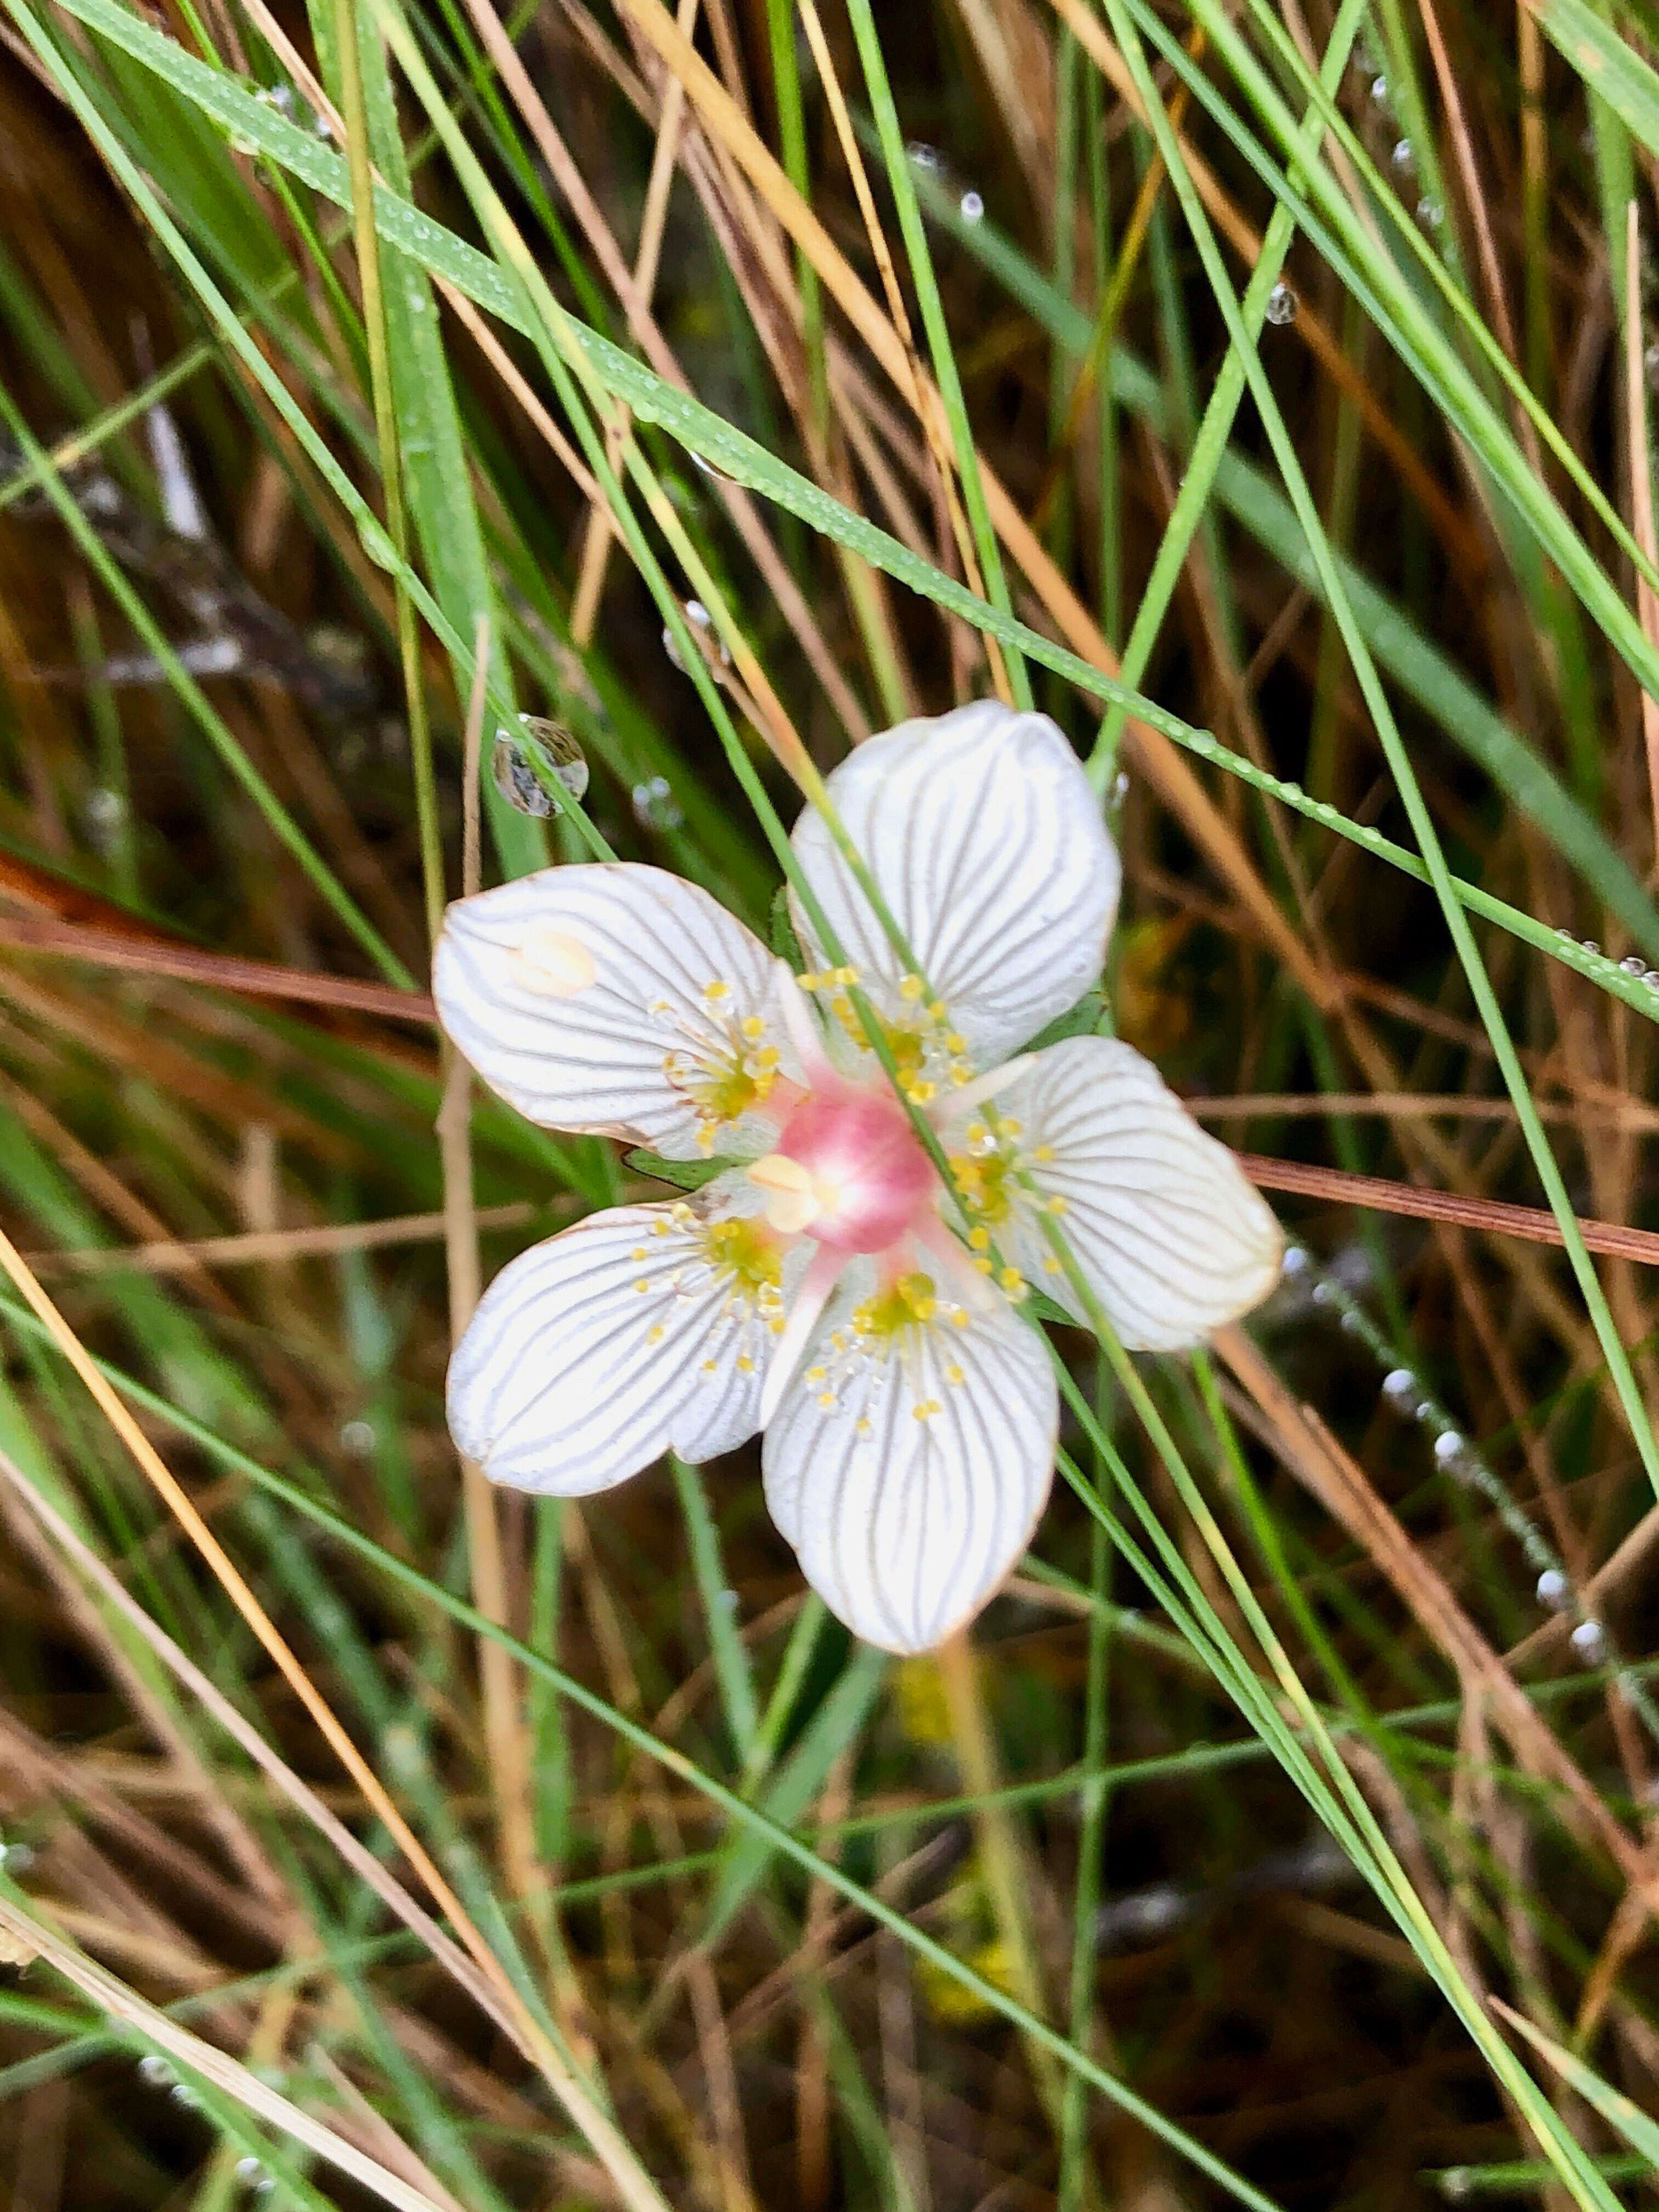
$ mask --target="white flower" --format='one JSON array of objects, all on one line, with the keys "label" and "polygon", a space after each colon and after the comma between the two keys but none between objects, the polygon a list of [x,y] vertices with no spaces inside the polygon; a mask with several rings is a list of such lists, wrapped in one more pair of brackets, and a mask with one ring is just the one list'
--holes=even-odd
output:
[{"label": "white flower", "polygon": [[[1080,765],[1049,720],[986,702],[869,739],[828,779],[832,800],[919,968],[909,973],[816,811],[793,831],[795,854],[848,963],[832,969],[803,912],[795,927],[818,971],[799,978],[703,891],[654,868],[628,864],[559,866],[453,905],[435,956],[434,987],[443,1025],[488,1084],[538,1123],[629,1139],[668,1158],[737,1161],[690,1199],[603,1211],[510,1263],[484,1297],[449,1370],[448,1419],[459,1448],[501,1483],[565,1496],[607,1489],[670,1449],[695,1462],[736,1447],[762,1427],[767,1502],[815,1589],[860,1637],[899,1652],[929,1649],[975,1614],[1016,1565],[1052,1480],[1058,1392],[1042,1335],[1014,1310],[1030,1278],[1085,1319],[1043,1231],[1054,1213],[1092,1297],[1131,1348],[1181,1349],[1262,1298],[1279,1272],[1279,1228],[1226,1150],[1200,1131],[1147,1062],[1121,1042],[1084,1035],[1011,1061],[1009,1053],[1076,1002],[1097,977],[1117,898],[1119,862]],[[935,1130],[969,1209],[966,1224],[856,1018],[852,987],[874,1006],[908,1098]]]}]

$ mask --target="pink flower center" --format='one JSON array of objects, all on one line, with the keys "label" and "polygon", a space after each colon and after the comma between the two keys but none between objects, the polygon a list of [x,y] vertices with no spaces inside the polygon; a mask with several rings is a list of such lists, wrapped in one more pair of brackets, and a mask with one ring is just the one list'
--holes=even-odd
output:
[{"label": "pink flower center", "polygon": [[750,1178],[769,1193],[768,1218],[781,1231],[807,1234],[822,1243],[848,1254],[883,1251],[915,1225],[929,1208],[936,1181],[934,1170],[902,1105],[893,1096],[836,1082],[820,1085],[785,1121],[775,1151],[751,1164]]}]

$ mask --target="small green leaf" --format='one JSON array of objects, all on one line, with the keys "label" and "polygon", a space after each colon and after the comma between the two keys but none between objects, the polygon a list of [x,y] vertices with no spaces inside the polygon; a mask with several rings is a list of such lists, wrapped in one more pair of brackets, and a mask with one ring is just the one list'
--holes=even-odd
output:
[{"label": "small green leaf", "polygon": [[687,1191],[698,1191],[717,1176],[738,1164],[724,1158],[705,1160],[672,1160],[643,1149],[633,1149],[625,1155],[626,1164],[637,1173],[647,1176]]},{"label": "small green leaf", "polygon": [[770,916],[769,939],[772,950],[777,957],[787,962],[797,975],[803,972],[808,965],[796,932],[789,908],[787,886],[780,885],[774,896]]},{"label": "small green leaf", "polygon": [[1101,1033],[1101,1025],[1107,1011],[1102,993],[1097,988],[1090,990],[1071,1008],[1053,1021],[1030,1041],[1025,1051],[1036,1051],[1060,1042],[1079,1036]]}]

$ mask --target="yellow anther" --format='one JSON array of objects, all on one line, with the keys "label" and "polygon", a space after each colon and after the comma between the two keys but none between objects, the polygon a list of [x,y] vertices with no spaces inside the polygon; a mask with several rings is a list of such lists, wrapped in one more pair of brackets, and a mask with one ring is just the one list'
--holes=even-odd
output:
[{"label": "yellow anther", "polygon": [[648,1255],[647,1248],[641,1246],[634,1249],[630,1254],[631,1260],[636,1263],[645,1261]]},{"label": "yellow anther", "polygon": [[1036,1163],[1043,1164],[1052,1162],[1055,1156],[1054,1147],[1046,1144],[1036,1146],[1030,1156]]},{"label": "yellow anther", "polygon": [[653,1324],[647,1334],[647,1342],[653,1345],[662,1342],[666,1332],[663,1323]]},{"label": "yellow anther", "polygon": [[746,1353],[739,1353],[737,1358],[735,1364],[738,1373],[748,1374],[754,1372],[754,1362],[752,1357]]},{"label": "yellow anther", "polygon": [[1063,1272],[1062,1262],[1052,1254],[1045,1256],[1042,1261],[1043,1271],[1049,1275],[1059,1275]]},{"label": "yellow anther", "polygon": [[1005,1266],[1000,1271],[997,1278],[1000,1286],[1006,1292],[1012,1294],[1024,1287],[1024,1279],[1019,1269],[1012,1266]]},{"label": "yellow anther", "polygon": [[635,1293],[647,1293],[651,1288],[651,1284],[648,1278],[642,1277],[636,1279],[633,1286]]},{"label": "yellow anther", "polygon": [[707,1000],[717,1003],[730,996],[732,986],[722,978],[712,978],[702,987],[702,994]]},{"label": "yellow anther", "polygon": [[1047,1211],[1053,1215],[1060,1215],[1068,1211],[1068,1201],[1062,1194],[1055,1194],[1048,1196],[1045,1201]]},{"label": "yellow anther", "polygon": [[931,1399],[917,1403],[913,1408],[914,1417],[923,1422],[943,1411],[943,1407],[939,1401]]},{"label": "yellow anther", "polygon": [[899,994],[904,1000],[915,1001],[922,997],[925,987],[921,978],[910,973],[902,978],[899,986]]},{"label": "yellow anther", "polygon": [[818,1394],[817,1402],[820,1408],[827,1410],[833,1408],[836,1402],[835,1392],[826,1389]]},{"label": "yellow anther", "polygon": [[946,1381],[952,1386],[960,1386],[965,1380],[964,1371],[959,1364],[953,1362],[945,1370]]},{"label": "yellow anther", "polygon": [[967,1052],[966,1041],[959,1033],[953,1031],[947,1034],[943,1041],[945,1049],[953,1054],[962,1054]]},{"label": "yellow anther", "polygon": [[704,1375],[712,1376],[718,1372],[718,1364],[714,1358],[710,1358],[704,1360],[702,1364],[701,1370]]},{"label": "yellow anther", "polygon": [[757,1015],[750,1015],[743,1018],[740,1026],[743,1036],[751,1040],[757,1040],[765,1035],[765,1023],[763,1018]]},{"label": "yellow anther", "polygon": [[872,1431],[872,1425],[867,1416],[859,1416],[855,1425],[856,1432],[860,1436],[868,1437]]},{"label": "yellow anther", "polygon": [[804,1379],[810,1384],[820,1384],[827,1379],[827,1370],[820,1364],[806,1370]]},{"label": "yellow anther", "polygon": [[913,1102],[921,1105],[929,1103],[937,1096],[937,1085],[929,1079],[913,1083],[909,1087],[908,1095]]},{"label": "yellow anther", "polygon": [[934,1000],[929,1003],[926,1010],[931,1019],[936,1023],[942,1023],[948,1018],[949,1008],[943,1000]]},{"label": "yellow anther", "polygon": [[983,1253],[988,1250],[992,1240],[989,1231],[982,1226],[977,1226],[970,1231],[968,1240],[970,1249],[977,1253]]},{"label": "yellow anther", "polygon": [[977,1272],[988,1276],[993,1273],[993,1263],[988,1256],[981,1255],[975,1260],[974,1265]]}]

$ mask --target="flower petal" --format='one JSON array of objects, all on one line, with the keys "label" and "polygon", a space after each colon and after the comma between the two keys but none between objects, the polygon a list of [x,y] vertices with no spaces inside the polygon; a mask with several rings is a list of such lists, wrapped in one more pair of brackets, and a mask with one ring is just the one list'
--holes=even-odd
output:
[{"label": "flower petal", "polygon": [[[914,720],[866,741],[828,777],[828,788],[854,844],[974,1062],[982,1066],[1001,1058],[1072,1006],[1097,978],[1117,899],[1120,865],[1097,800],[1071,747],[1050,719],[985,700],[935,719]],[[815,810],[799,821],[792,842],[833,931],[885,1017],[899,1013],[904,967]],[[793,915],[803,945],[822,967],[826,955],[798,905]]]},{"label": "flower petal", "polygon": [[434,956],[433,981],[440,1017],[451,1038],[489,1085],[532,1121],[560,1129],[626,1137],[674,1158],[765,1150],[772,1130],[745,1128],[777,1078],[799,1072],[777,1004],[777,963],[757,939],[706,892],[665,872],[636,864],[607,863],[552,867],[451,905]]},{"label": "flower petal", "polygon": [[[1007,1115],[1018,1118],[1020,1157],[1039,1189],[1056,1201],[1060,1226],[1086,1280],[1116,1332],[1130,1348],[1166,1351],[1187,1348],[1263,1299],[1279,1277],[1283,1237],[1273,1214],[1243,1174],[1231,1152],[1201,1131],[1148,1061],[1120,1040],[1079,1036],[1036,1054],[1024,1079],[999,1102]],[[1008,1241],[1012,1258],[1058,1304],[1084,1321],[1079,1299],[1054,1261],[1035,1208],[1017,1209]]]},{"label": "flower petal", "polygon": [[860,1324],[880,1302],[848,1281],[836,1293],[819,1334],[815,1362],[791,1382],[763,1444],[766,1495],[775,1522],[797,1551],[804,1575],[837,1616],[866,1641],[900,1653],[930,1650],[981,1610],[1020,1558],[1050,1488],[1057,1419],[1057,1389],[1042,1339],[998,1297],[976,1312],[958,1307],[883,1337]]},{"label": "flower petal", "polygon": [[746,1199],[746,1178],[720,1176],[696,1200],[605,1210],[518,1257],[491,1284],[451,1361],[447,1390],[448,1422],[458,1447],[496,1481],[532,1492],[578,1497],[610,1487],[672,1449],[693,1462],[734,1448],[756,1431],[761,1390],[783,1315],[782,1250],[763,1226],[735,1209]]}]

